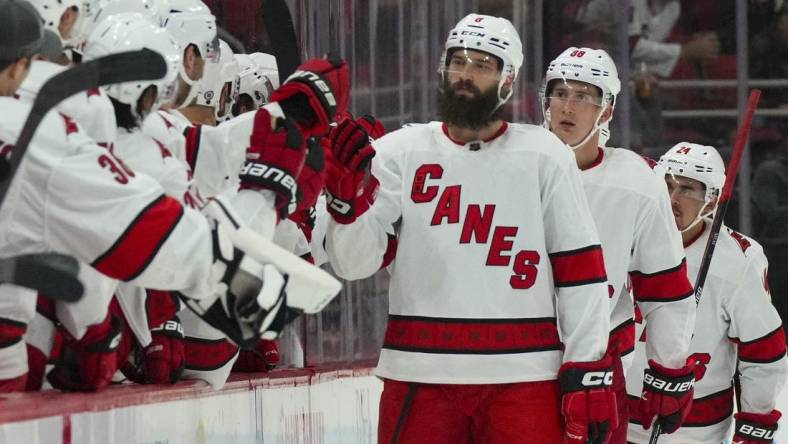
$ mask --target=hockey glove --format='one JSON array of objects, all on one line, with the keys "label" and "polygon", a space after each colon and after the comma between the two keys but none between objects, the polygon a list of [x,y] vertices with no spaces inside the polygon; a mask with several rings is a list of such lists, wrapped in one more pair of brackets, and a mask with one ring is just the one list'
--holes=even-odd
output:
[{"label": "hockey glove", "polygon": [[741,412],[735,414],[735,433],[732,441],[737,444],[757,444],[772,443],[776,432],[781,414],[778,410],[773,410],[767,414],[760,414]]},{"label": "hockey glove", "polygon": [[99,391],[111,383],[112,378],[118,367],[117,350],[121,340],[124,324],[121,318],[109,313],[102,323],[89,327],[83,337],[77,341],[69,337],[68,333],[63,333],[66,337],[62,354],[54,369],[47,375],[47,379],[54,388],[66,391]]},{"label": "hockey glove", "polygon": [[326,176],[327,209],[337,223],[346,224],[351,223],[368,209],[373,201],[379,184],[377,180],[371,173],[371,160],[375,155],[375,151],[371,144],[370,136],[365,127],[376,129],[383,127],[371,117],[366,116],[357,120],[347,119],[341,122],[331,131],[330,140],[332,154],[328,164]]},{"label": "hockey glove", "polygon": [[255,348],[250,350],[242,350],[239,354],[239,356],[234,365],[233,371],[240,372],[267,372],[272,370],[280,363],[280,357],[277,342],[269,340],[260,340]]},{"label": "hockey glove", "polygon": [[568,362],[563,364],[559,370],[559,381],[563,395],[562,400],[562,413],[566,422],[566,436],[568,444],[605,444],[611,433],[618,425],[618,417],[615,394],[612,390],[613,374],[613,365],[611,356],[607,355],[602,360],[591,362]]},{"label": "hockey glove", "polygon": [[334,55],[330,55],[325,59],[314,59],[305,62],[272,93],[271,100],[279,103],[286,116],[295,119],[308,136],[320,136],[326,134],[336,115],[344,113],[347,108],[350,92],[349,69],[347,63]]},{"label": "hockey glove", "polygon": [[179,318],[176,316],[171,319],[152,329],[151,328],[152,342],[143,350],[143,372],[146,383],[155,384],[171,384],[179,381],[184,369],[184,334]]},{"label": "hockey glove", "polygon": [[642,396],[638,403],[637,417],[641,418],[644,429],[649,429],[656,416],[662,425],[663,433],[670,434],[677,430],[685,420],[691,409],[694,391],[693,385],[694,381],[694,362],[689,362],[685,367],[678,369],[673,369],[662,366],[653,360],[648,360],[649,368],[644,371],[644,376]]},{"label": "hockey glove", "polygon": [[319,197],[323,190],[325,178],[325,163],[323,147],[319,138],[309,138],[307,144],[308,150],[303,167],[297,178],[298,191],[297,196],[298,204],[295,213],[314,207]]},{"label": "hockey glove", "polygon": [[311,242],[312,238],[312,233],[316,223],[316,212],[315,207],[310,207],[290,215],[289,219],[295,223],[305,236],[307,242]]},{"label": "hockey glove", "polygon": [[256,111],[250,144],[246,152],[246,160],[239,175],[241,189],[272,190],[276,195],[275,207],[281,220],[296,209],[298,188],[296,179],[300,174],[304,164],[306,153],[306,146],[305,141],[298,127],[290,119],[277,119],[276,128],[271,130],[271,116],[265,108]]}]

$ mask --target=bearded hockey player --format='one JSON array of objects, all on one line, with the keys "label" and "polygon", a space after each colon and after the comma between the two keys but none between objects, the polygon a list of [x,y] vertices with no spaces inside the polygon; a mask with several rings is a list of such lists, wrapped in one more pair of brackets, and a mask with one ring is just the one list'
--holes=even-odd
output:
[{"label": "bearded hockey player", "polygon": [[[776,400],[788,374],[785,355],[785,339],[780,318],[772,304],[767,283],[768,264],[761,245],[754,240],[722,225],[697,310],[695,332],[690,345],[691,359],[695,364],[695,399],[682,428],[673,434],[661,436],[660,443],[719,443],[728,439],[731,422],[735,425],[733,442],[737,444],[772,443],[781,413],[775,409]],[[703,257],[718,199],[725,180],[725,165],[715,147],[680,142],[662,156],[655,170],[664,175],[670,197],[675,226],[681,231],[690,278],[695,280]],[[627,379],[627,391],[636,397],[641,391],[640,375],[645,367],[650,336],[658,332],[645,318],[645,330],[638,324],[641,341],[636,346],[634,363]],[[643,420],[636,409],[631,411],[628,440],[634,443],[649,443],[649,433],[642,428]],[[738,412],[734,415],[734,395],[739,399]],[[735,373],[739,382],[736,388],[733,381]]]},{"label": "bearded hockey player", "polygon": [[501,107],[509,99],[523,56],[519,35],[509,20],[471,13],[449,32],[441,62],[440,113],[445,121],[406,127],[388,134],[371,143],[361,123],[346,119],[331,133],[332,151],[326,182],[332,219],[327,229],[326,249],[335,272],[350,280],[370,276],[391,258],[393,240],[398,244],[391,266],[389,320],[377,372],[384,380],[378,432],[378,442],[433,443],[478,442],[513,443],[603,442],[606,429],[617,425],[615,398],[611,390],[612,359],[605,355],[609,330],[607,282],[599,242],[572,155],[554,135],[540,127],[507,123],[501,117]]},{"label": "bearded hockey player", "polygon": [[[616,444],[626,443],[627,403],[624,376],[631,362],[635,338],[632,296],[637,300],[655,333],[648,335],[649,374],[657,381],[669,381],[692,375],[692,369],[686,364],[690,339],[693,329],[695,308],[679,236],[674,226],[663,181],[655,176],[641,156],[629,150],[605,147],[601,135],[612,118],[617,94],[621,88],[615,64],[604,50],[570,47],[549,64],[541,93],[546,126],[572,150],[577,162],[593,218],[601,240],[609,284],[611,325],[609,350],[615,362],[614,388],[619,410],[619,427],[613,431],[610,442]],[[672,406],[665,397],[672,394],[662,393],[654,386],[645,386],[646,400],[638,407],[643,417],[659,416],[668,434],[677,428],[691,401],[691,385],[682,395],[684,401]]]}]

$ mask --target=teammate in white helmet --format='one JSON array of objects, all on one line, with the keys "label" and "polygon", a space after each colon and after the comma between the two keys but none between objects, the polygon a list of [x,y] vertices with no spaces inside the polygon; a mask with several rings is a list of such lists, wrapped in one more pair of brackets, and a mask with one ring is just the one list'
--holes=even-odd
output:
[{"label": "teammate in white helmet", "polygon": [[194,124],[214,126],[219,122],[227,120],[231,117],[231,108],[238,91],[238,66],[231,48],[226,42],[220,39],[220,55],[218,63],[211,63],[207,65],[204,74],[197,87],[197,94],[194,102],[178,110]]},{"label": "teammate in white helmet", "polygon": [[232,106],[232,113],[234,117],[246,112],[256,110],[270,101],[271,94],[280,84],[275,57],[269,54],[261,53],[254,53],[250,54],[236,54],[235,57],[238,64],[239,72],[238,76],[239,80],[238,93]]},{"label": "teammate in white helmet", "polygon": [[378,442],[423,443],[490,442],[495,443],[536,443],[581,442],[577,432],[616,419],[614,395],[610,389],[613,362],[605,356],[609,326],[607,284],[601,250],[574,160],[555,135],[538,126],[506,123],[500,116],[501,108],[510,96],[524,57],[516,28],[506,19],[470,13],[449,32],[440,64],[439,105],[444,122],[407,126],[371,142],[361,123],[347,119],[331,132],[333,157],[329,162],[326,186],[332,220],[327,228],[326,247],[333,269],[345,279],[367,278],[392,259],[388,326],[377,370],[384,381],[378,429]]},{"label": "teammate in white helmet", "polygon": [[65,45],[70,45],[74,43],[74,38],[81,33],[79,29],[81,25],[80,8],[83,0],[28,0],[36,9],[41,17],[41,21],[45,29],[51,30],[57,34]]},{"label": "teammate in white helmet", "polygon": [[[211,306],[237,342],[253,341],[268,329],[280,327],[274,321],[282,304],[283,281],[275,269],[258,265],[242,252],[244,245],[233,245],[226,231],[236,229],[240,220],[218,202],[207,207],[208,218],[164,195],[160,186],[149,176],[129,170],[108,151],[84,136],[72,119],[57,113],[50,113],[43,120],[0,208],[1,232],[0,254],[5,257],[34,252],[59,251],[68,253],[107,276],[146,287],[178,290],[192,307],[208,317],[207,309]],[[26,73],[25,60],[38,44],[41,32],[35,13],[18,1],[0,0],[0,53],[7,64],[0,72],[0,92],[12,95]],[[36,300],[15,287],[5,288],[1,300],[3,353],[25,345],[20,340]],[[13,97],[1,97],[3,117],[0,121],[0,140],[16,140],[31,106]],[[238,294],[229,290],[228,264],[240,258],[241,267],[261,279],[266,275],[260,293]],[[24,387],[26,367],[17,367],[16,359],[0,359],[0,377],[4,390],[19,390]],[[243,300],[256,302],[239,311]],[[273,148],[275,139],[266,139]],[[24,358],[24,352],[12,356]]]},{"label": "teammate in white helmet", "polygon": [[[729,440],[731,423],[735,423],[733,442],[739,444],[772,443],[781,413],[775,409],[776,400],[788,375],[785,356],[786,347],[781,319],[772,304],[767,282],[768,263],[761,246],[756,241],[722,225],[698,306],[694,335],[690,346],[691,358],[695,365],[695,381],[694,402],[682,427],[672,435],[660,436],[660,443],[720,443]],[[715,147],[680,142],[661,157],[655,170],[664,175],[670,197],[675,225],[681,232],[690,277],[694,282],[701,264],[717,204],[725,179],[725,165]],[[627,379],[627,391],[636,397],[641,393],[640,375],[647,366],[646,342],[656,331],[646,318],[645,329],[638,324],[638,334],[642,334],[636,348],[634,362]],[[634,410],[630,419],[628,441],[635,443],[648,443],[650,433],[642,428],[642,421]],[[734,397],[739,398],[738,411],[734,416]],[[734,374],[740,383],[734,388]]]},{"label": "teammate in white helmet", "polygon": [[[690,338],[693,330],[695,309],[679,234],[674,227],[663,181],[655,177],[642,157],[629,150],[605,147],[601,131],[612,118],[617,96],[621,89],[615,64],[605,50],[570,47],[549,64],[541,91],[545,127],[558,136],[574,153],[594,221],[602,243],[610,293],[610,334],[609,353],[617,364],[614,384],[619,412],[619,425],[611,434],[611,443],[621,444],[626,442],[627,404],[624,376],[631,362],[635,339],[633,297],[639,304],[644,315],[656,331],[648,336],[648,355],[652,363],[648,374],[659,380],[671,380],[691,375],[691,366],[686,365]],[[644,402],[642,407],[648,416],[671,417],[664,430],[669,433],[679,426],[681,421],[670,416],[686,411],[691,401],[691,386],[675,406],[659,406],[664,394],[649,386],[648,402]],[[632,378],[644,379],[642,373]]]}]

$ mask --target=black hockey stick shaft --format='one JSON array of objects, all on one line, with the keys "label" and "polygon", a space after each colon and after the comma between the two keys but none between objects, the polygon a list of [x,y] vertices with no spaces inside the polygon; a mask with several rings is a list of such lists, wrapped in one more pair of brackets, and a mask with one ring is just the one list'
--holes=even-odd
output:
[{"label": "black hockey stick shaft", "polygon": [[17,285],[36,290],[45,294],[50,298],[67,302],[74,302],[80,299],[84,291],[82,282],[76,277],[79,271],[79,264],[77,260],[70,256],[54,253],[43,253],[41,254],[31,254],[0,259],[0,283]]},{"label": "black hockey stick shaft", "polygon": [[301,58],[300,51],[291,13],[285,0],[265,0],[262,7],[262,16],[277,64],[280,84],[284,82],[296,69],[301,64]]},{"label": "black hockey stick shaft", "polygon": [[[724,185],[719,198],[717,211],[714,217],[705,249],[700,265],[694,288],[695,305],[699,304],[721,227],[734,189],[740,162],[747,144],[753,118],[761,93],[757,88],[750,93],[743,118],[737,134],[731,159],[727,168]],[[663,428],[658,420],[654,424],[649,443],[656,444]]]},{"label": "black hockey stick shaft", "polygon": [[0,183],[0,204],[4,198],[22,159],[42,120],[54,107],[67,98],[86,90],[112,84],[142,80],[153,80],[161,78],[166,74],[167,67],[161,55],[149,49],[113,54],[81,64],[60,73],[48,80],[40,89],[8,160],[6,175]]}]

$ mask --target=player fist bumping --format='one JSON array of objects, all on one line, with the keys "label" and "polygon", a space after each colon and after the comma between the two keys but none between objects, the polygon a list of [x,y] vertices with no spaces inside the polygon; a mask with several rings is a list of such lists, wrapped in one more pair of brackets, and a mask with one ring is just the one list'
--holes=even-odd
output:
[{"label": "player fist bumping", "polygon": [[739,444],[757,444],[772,443],[778,426],[778,421],[782,415],[778,410],[774,410],[769,413],[760,414],[741,412],[735,414],[735,433],[733,438],[733,442]]},{"label": "player fist bumping", "polygon": [[282,85],[271,94],[271,101],[278,102],[286,116],[295,119],[308,136],[318,136],[326,134],[335,115],[344,113],[347,108],[350,90],[349,71],[347,63],[338,57],[330,54],[324,59],[315,59],[307,61],[298,67],[296,71],[286,79]]},{"label": "player fist bumping", "polygon": [[649,368],[644,371],[644,376],[642,396],[637,405],[637,411],[632,415],[640,418],[644,429],[649,429],[656,416],[661,423],[663,432],[669,434],[674,432],[681,426],[691,410],[694,391],[694,362],[688,361],[687,365],[679,369],[675,369],[664,367],[653,360],[649,360]]},{"label": "player fist bumping", "polygon": [[379,184],[377,180],[371,173],[371,161],[375,154],[375,150],[371,145],[371,141],[385,134],[385,130],[380,122],[370,116],[365,116],[355,120],[349,118],[342,121],[331,132],[329,136],[331,151],[326,174],[327,209],[337,223],[347,224],[351,223],[368,209],[373,201]]},{"label": "player fist bumping", "polygon": [[270,112],[263,108],[256,112],[254,125],[250,139],[250,144],[246,152],[246,160],[239,174],[241,189],[250,189],[271,190],[276,196],[275,206],[280,220],[295,211],[297,206],[298,188],[297,178],[302,170],[307,152],[305,140],[297,125],[291,119],[276,119],[272,129]]},{"label": "player fist bumping", "polygon": [[618,418],[615,395],[612,390],[613,374],[613,365],[611,356],[607,355],[601,360],[592,362],[565,362],[559,370],[559,382],[563,394],[562,401],[562,413],[565,419],[567,443],[572,444],[606,444],[611,432],[618,426]]}]

